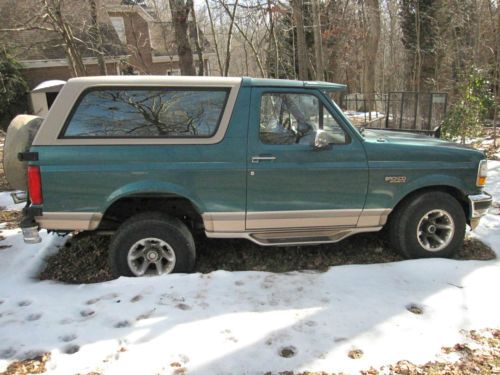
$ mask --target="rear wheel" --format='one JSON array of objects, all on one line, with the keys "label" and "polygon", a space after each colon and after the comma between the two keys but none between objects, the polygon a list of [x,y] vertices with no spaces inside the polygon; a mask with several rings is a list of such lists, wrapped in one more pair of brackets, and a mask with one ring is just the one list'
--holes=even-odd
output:
[{"label": "rear wheel", "polygon": [[192,271],[195,261],[195,247],[193,237],[187,227],[179,220],[161,213],[143,213],[135,216],[124,222],[117,231],[111,242],[109,252],[111,268],[116,275],[129,276],[153,276],[171,273],[188,272]]},{"label": "rear wheel", "polygon": [[398,250],[405,256],[409,258],[449,257],[462,247],[465,233],[466,220],[464,210],[454,197],[444,192],[428,192],[417,196],[406,202],[394,212],[389,223],[389,233],[391,245]]}]

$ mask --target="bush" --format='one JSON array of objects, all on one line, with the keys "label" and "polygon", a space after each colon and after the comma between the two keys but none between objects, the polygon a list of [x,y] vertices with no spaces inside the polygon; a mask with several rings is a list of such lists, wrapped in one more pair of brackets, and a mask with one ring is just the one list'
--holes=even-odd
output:
[{"label": "bush", "polygon": [[21,73],[21,66],[6,49],[2,48],[0,51],[0,123],[3,127],[16,115],[27,111],[27,98],[28,86],[24,78]]},{"label": "bush", "polygon": [[451,107],[443,124],[442,129],[442,133],[445,138],[455,138],[459,137],[462,143],[465,143],[465,139],[480,136],[483,132],[486,117],[493,107],[494,103],[491,87],[486,75],[480,70],[473,68],[469,74],[465,75],[463,80],[458,89],[459,95],[456,101]]}]

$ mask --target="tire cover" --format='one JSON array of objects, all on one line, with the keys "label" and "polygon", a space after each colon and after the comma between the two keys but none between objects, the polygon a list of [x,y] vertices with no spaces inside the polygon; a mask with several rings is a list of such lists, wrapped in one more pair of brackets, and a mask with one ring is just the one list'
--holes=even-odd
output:
[{"label": "tire cover", "polygon": [[18,115],[13,119],[8,128],[5,140],[3,158],[3,164],[5,176],[11,188],[17,190],[27,190],[27,162],[22,162],[18,160],[18,153],[29,151],[35,136],[44,118],[30,115]]}]

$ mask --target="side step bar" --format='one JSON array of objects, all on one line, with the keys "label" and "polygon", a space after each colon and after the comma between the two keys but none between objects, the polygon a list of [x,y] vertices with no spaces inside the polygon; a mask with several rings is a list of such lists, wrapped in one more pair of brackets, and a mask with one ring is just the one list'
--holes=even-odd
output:
[{"label": "side step bar", "polygon": [[302,229],[283,231],[247,232],[236,233],[232,232],[219,233],[215,232],[206,232],[207,237],[216,238],[244,238],[262,246],[280,246],[303,245],[312,245],[326,243],[333,243],[341,241],[345,238],[357,233],[372,232],[381,230],[383,226],[376,227],[354,228],[342,228],[306,229]]}]

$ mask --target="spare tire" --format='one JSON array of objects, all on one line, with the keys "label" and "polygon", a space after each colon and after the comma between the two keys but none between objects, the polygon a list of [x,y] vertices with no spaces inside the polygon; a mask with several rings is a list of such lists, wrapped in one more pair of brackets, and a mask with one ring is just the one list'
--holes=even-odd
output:
[{"label": "spare tire", "polygon": [[29,151],[35,136],[44,118],[30,115],[17,115],[9,125],[6,136],[3,155],[3,165],[5,176],[11,188],[25,191],[27,188],[27,162],[22,162],[18,160],[18,153]]}]

